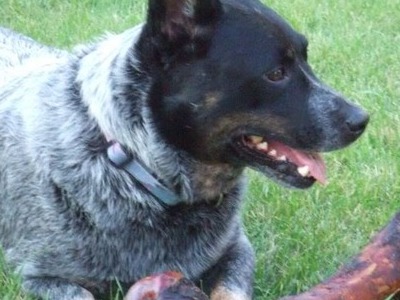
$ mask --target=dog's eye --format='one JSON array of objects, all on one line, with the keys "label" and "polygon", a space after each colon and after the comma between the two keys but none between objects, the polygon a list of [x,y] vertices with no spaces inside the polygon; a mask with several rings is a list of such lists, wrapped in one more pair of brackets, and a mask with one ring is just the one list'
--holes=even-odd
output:
[{"label": "dog's eye", "polygon": [[270,81],[272,82],[276,82],[280,81],[284,79],[286,74],[285,75],[285,71],[283,67],[279,67],[266,74],[265,73],[265,78]]}]

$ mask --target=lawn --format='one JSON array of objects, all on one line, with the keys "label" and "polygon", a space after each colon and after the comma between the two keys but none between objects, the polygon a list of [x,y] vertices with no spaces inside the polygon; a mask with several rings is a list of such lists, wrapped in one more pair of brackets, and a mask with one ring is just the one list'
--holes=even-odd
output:
[{"label": "lawn", "polygon": [[[366,108],[371,113],[371,122],[365,135],[356,143],[347,149],[325,155],[328,168],[329,182],[327,186],[316,186],[307,191],[287,190],[250,171],[250,181],[246,204],[243,216],[248,233],[257,252],[257,264],[255,290],[255,299],[268,300],[303,291],[331,274],[352,256],[392,217],[399,207],[400,183],[399,103],[400,97],[400,0],[375,1],[353,0],[269,0],[265,2],[286,18],[298,30],[306,34],[310,42],[309,59],[317,74],[347,97]],[[1,0],[0,25],[11,27],[45,43],[65,48],[89,41],[106,31],[119,32],[143,20],[147,4],[141,0]],[[17,278],[6,276],[0,266],[0,299],[29,299],[20,293]]]}]

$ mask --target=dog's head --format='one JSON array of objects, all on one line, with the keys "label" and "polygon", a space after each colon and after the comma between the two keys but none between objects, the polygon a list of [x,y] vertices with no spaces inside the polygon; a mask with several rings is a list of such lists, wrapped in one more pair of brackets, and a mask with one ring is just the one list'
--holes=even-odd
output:
[{"label": "dog's head", "polygon": [[361,109],[348,102],[341,96],[324,84],[315,76],[307,62],[307,39],[295,31],[278,15],[255,0],[150,0],[148,19],[136,49],[144,69],[151,73],[154,80],[150,94],[150,105],[159,131],[168,142],[186,151],[197,159],[211,163],[228,163],[240,167],[249,166],[284,184],[300,188],[310,187],[315,181],[325,182],[325,166],[319,152],[339,149],[355,141],[363,132],[368,122],[368,115]]}]

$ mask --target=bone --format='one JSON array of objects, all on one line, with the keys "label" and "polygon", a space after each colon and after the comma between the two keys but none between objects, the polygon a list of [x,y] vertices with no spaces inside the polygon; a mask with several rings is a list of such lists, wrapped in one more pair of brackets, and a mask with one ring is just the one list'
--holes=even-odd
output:
[{"label": "bone", "polygon": [[386,227],[361,251],[359,255],[337,272],[333,277],[302,294],[282,298],[279,300],[380,300],[384,300],[400,291],[400,213],[398,213]]},{"label": "bone", "polygon": [[208,300],[208,298],[199,288],[194,285],[194,283],[183,277],[182,274],[175,272],[167,272],[159,274],[153,275],[145,278],[136,283],[128,292],[124,299],[125,300],[200,300]]}]

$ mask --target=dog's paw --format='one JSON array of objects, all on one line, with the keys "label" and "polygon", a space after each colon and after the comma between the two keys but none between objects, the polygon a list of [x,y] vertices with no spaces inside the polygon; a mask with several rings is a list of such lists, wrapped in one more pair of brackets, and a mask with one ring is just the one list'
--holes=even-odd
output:
[{"label": "dog's paw", "polygon": [[48,279],[50,278],[42,278],[32,278],[24,280],[23,285],[24,290],[29,294],[38,297],[42,299],[53,300],[95,300],[94,296],[87,290],[78,285],[56,278]]},{"label": "dog's paw", "polygon": [[242,292],[236,291],[231,290],[223,286],[218,286],[217,288],[212,291],[210,299],[213,300],[251,300],[251,297]]},{"label": "dog's paw", "polygon": [[88,291],[83,289],[82,290],[82,291],[80,295],[76,296],[70,300],[95,300],[94,296]]}]

